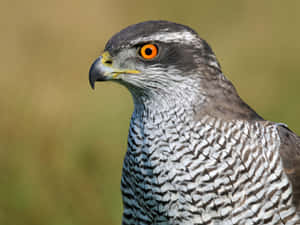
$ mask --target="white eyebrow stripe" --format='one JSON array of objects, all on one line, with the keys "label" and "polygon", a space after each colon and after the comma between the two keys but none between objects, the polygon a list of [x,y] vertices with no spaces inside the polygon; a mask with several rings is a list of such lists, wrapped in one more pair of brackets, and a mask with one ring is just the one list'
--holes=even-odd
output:
[{"label": "white eyebrow stripe", "polygon": [[132,41],[131,44],[137,44],[141,42],[145,42],[158,41],[169,43],[168,42],[182,43],[189,44],[197,42],[197,43],[201,43],[197,35],[187,31],[177,32],[170,32],[172,33],[165,31],[167,32],[163,32],[155,33],[152,35],[145,37],[141,37]]}]

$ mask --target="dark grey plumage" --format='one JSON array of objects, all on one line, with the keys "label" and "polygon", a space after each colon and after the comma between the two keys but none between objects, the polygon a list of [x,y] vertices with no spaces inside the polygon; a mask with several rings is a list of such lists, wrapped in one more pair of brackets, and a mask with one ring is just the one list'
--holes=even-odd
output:
[{"label": "dark grey plumage", "polygon": [[285,173],[288,175],[289,179],[292,184],[293,188],[293,198],[294,204],[296,207],[299,214],[300,210],[300,137],[298,136],[286,127],[279,126],[278,128],[278,132],[280,137],[281,142],[280,147],[280,152],[281,160],[282,160]]},{"label": "dark grey plumage", "polygon": [[[300,224],[300,138],[284,125],[266,121],[247,105],[238,95],[231,82],[226,79],[214,54],[208,44],[191,29],[185,26],[165,21],[149,21],[131,26],[113,36],[107,43],[104,54],[97,59],[90,70],[90,82],[93,87],[95,81],[111,80],[126,86],[133,96],[135,107],[131,120],[128,139],[128,148],[124,161],[121,185],[124,205],[123,224]],[[145,59],[141,54],[141,48],[147,44],[154,44],[157,48],[159,53],[150,59]]]}]

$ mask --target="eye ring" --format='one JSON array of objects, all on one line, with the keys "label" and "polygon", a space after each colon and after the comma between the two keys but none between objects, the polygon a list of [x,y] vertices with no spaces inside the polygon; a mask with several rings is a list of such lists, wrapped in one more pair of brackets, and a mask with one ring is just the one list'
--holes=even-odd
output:
[{"label": "eye ring", "polygon": [[142,58],[147,59],[151,59],[155,58],[158,54],[158,47],[156,45],[152,44],[147,44],[143,45],[140,49],[139,54],[140,54]]}]

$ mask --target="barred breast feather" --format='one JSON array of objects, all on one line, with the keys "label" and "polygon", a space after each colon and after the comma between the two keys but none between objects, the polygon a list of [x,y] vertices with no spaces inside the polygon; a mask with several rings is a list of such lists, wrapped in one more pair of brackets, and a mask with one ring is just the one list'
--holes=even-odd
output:
[{"label": "barred breast feather", "polygon": [[[292,191],[292,183],[297,189],[297,183],[292,181],[296,163],[291,169],[280,155],[289,155],[288,143],[293,144],[288,138],[297,138],[290,135],[286,129],[274,124],[263,121],[253,121],[237,120],[227,121],[209,116],[204,116],[201,120],[197,121],[187,117],[189,113],[179,108],[172,108],[163,112],[153,111],[135,112],[132,117],[129,133],[128,144],[128,150],[124,162],[122,181],[122,187],[124,206],[124,213],[123,224],[300,224],[300,220],[292,201],[297,202],[297,196]],[[290,172],[286,175],[285,170]]]}]

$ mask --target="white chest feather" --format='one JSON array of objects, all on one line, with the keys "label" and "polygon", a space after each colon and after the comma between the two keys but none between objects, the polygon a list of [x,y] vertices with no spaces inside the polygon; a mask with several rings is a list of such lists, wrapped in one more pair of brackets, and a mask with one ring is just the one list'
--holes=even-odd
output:
[{"label": "white chest feather", "polygon": [[223,122],[220,120],[208,117],[194,123],[187,111],[174,108],[162,113],[150,114],[146,117],[142,115],[133,115],[131,123],[128,141],[128,151],[125,158],[122,181],[122,186],[124,206],[124,215],[133,214],[138,222],[140,217],[148,224],[262,224],[283,224],[288,218],[291,225],[296,223],[299,219],[293,206],[291,196],[292,190],[287,178],[283,171],[278,149],[280,141],[276,131],[273,127],[264,128],[259,122],[250,124],[244,121]]}]

